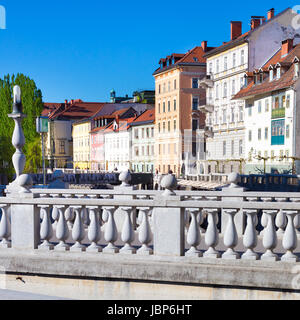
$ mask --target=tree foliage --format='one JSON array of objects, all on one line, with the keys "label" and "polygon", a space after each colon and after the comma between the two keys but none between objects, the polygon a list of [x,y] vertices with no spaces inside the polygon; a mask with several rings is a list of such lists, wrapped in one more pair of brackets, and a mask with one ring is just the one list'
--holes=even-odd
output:
[{"label": "tree foliage", "polygon": [[8,117],[8,114],[12,113],[13,95],[13,88],[15,85],[19,85],[21,89],[21,94],[23,109],[23,113],[27,115],[22,124],[26,142],[23,151],[26,155],[26,159],[30,159],[30,164],[26,165],[26,171],[31,170],[37,170],[37,168],[41,167],[41,148],[37,148],[37,142],[39,139],[39,135],[36,131],[36,117],[40,116],[43,109],[42,93],[36,86],[35,81],[22,74],[12,75],[11,77],[9,74],[0,79],[0,172],[12,175],[14,171],[11,159],[15,149],[12,145],[11,140],[14,128],[14,121]]}]

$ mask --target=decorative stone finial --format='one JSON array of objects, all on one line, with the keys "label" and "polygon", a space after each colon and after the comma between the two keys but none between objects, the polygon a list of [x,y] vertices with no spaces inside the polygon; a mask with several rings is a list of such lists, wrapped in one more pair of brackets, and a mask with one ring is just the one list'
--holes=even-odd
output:
[{"label": "decorative stone finial", "polygon": [[175,192],[173,191],[177,186],[177,181],[176,177],[172,174],[167,174],[169,175],[164,176],[161,181],[161,187],[165,188],[165,190],[163,194],[163,196],[168,196],[175,195]]},{"label": "decorative stone finial", "polygon": [[124,171],[120,173],[119,178],[119,179],[122,183],[121,186],[130,186],[129,182],[131,181],[131,174],[129,170],[128,171]]},{"label": "decorative stone finial", "polygon": [[26,174],[22,174],[18,179],[18,183],[21,188],[22,189],[18,192],[21,193],[31,193],[30,188],[32,187],[33,183],[33,181],[30,175]]},{"label": "decorative stone finial", "polygon": [[228,181],[230,184],[229,188],[237,188],[238,186],[239,181],[240,183],[240,175],[238,173],[234,172],[233,172],[228,175]]}]

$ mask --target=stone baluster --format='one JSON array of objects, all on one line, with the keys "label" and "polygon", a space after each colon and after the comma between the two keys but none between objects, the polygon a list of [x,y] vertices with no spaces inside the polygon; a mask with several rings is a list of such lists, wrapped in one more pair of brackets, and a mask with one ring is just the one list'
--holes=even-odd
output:
[{"label": "stone baluster", "polygon": [[42,220],[40,228],[40,236],[41,240],[43,240],[42,244],[38,246],[38,249],[47,250],[52,250],[54,249],[54,245],[50,243],[50,240],[53,235],[53,231],[51,222],[50,218],[49,205],[41,205],[37,207],[41,208],[40,209],[40,215]]},{"label": "stone baluster", "polygon": [[[260,233],[260,235],[263,235],[265,230],[267,226],[268,221],[266,213],[263,210],[261,218],[261,224],[263,228],[263,229]],[[264,202],[272,202],[273,200],[273,198],[271,197],[261,197],[261,200]]]},{"label": "stone baluster", "polygon": [[72,233],[72,237],[75,242],[75,244],[69,249],[72,251],[85,251],[87,247],[80,243],[84,238],[85,233],[84,232],[84,227],[82,219],[82,206],[72,206],[73,211],[74,209],[75,215],[75,220],[73,226]]},{"label": "stone baluster", "polygon": [[[252,216],[254,228],[257,235],[259,234],[259,232],[256,228],[258,224],[259,220],[258,221],[257,209],[255,212],[257,213]],[[258,197],[246,197],[247,201],[252,202],[257,202],[259,201]]]},{"label": "stone baluster", "polygon": [[[85,227],[87,227],[88,226],[90,221],[89,220],[89,216],[87,208],[84,206],[81,207],[81,213],[80,211],[82,221]],[[85,199],[89,198],[85,195],[80,195],[80,194],[76,196],[80,199]]]},{"label": "stone baluster", "polygon": [[149,216],[148,216],[150,208],[139,208],[139,212],[141,221],[139,229],[139,241],[142,245],[142,247],[137,250],[137,254],[145,255],[149,255],[153,254],[153,250],[149,247],[149,243],[151,242],[151,230],[149,220]]},{"label": "stone baluster", "polygon": [[[283,210],[281,208],[276,216],[275,220],[275,224],[277,228],[278,228],[277,233],[278,236],[282,236],[284,233],[284,229],[287,223],[287,219],[285,214]],[[288,200],[285,198],[276,198],[274,199],[278,202],[285,202]]]},{"label": "stone baluster", "polygon": [[[297,210],[297,213],[294,218],[294,223],[296,235],[299,236],[300,234],[299,227],[300,229],[300,210]],[[290,201],[293,202],[300,202],[300,198],[290,198]]]},{"label": "stone baluster", "polygon": [[196,248],[200,245],[201,239],[200,226],[198,221],[197,220],[197,216],[201,214],[201,210],[199,213],[199,209],[195,208],[190,208],[189,211],[191,216],[191,220],[187,235],[187,243],[192,247],[184,254],[187,256],[202,257],[202,252]]},{"label": "stone baluster", "polygon": [[277,235],[275,229],[274,218],[278,211],[276,210],[265,210],[263,211],[266,216],[267,221],[267,225],[264,231],[263,236],[263,245],[266,250],[267,248],[267,250],[261,257],[262,260],[267,260],[276,261],[278,260],[278,256],[273,251],[274,249],[277,245]]},{"label": "stone baluster", "polygon": [[257,243],[257,231],[255,228],[255,219],[256,217],[256,222],[258,221],[257,218],[257,210],[244,210],[245,215],[246,213],[247,219],[247,225],[244,234],[243,239],[243,243],[244,245],[247,249],[245,253],[243,254],[241,258],[244,259],[257,260],[258,258],[258,254],[254,252],[254,248],[256,247]]},{"label": "stone baluster", "polygon": [[114,218],[114,213],[117,209],[114,207],[105,207],[104,210],[106,211],[104,211],[107,216],[107,222],[105,225],[104,239],[108,242],[108,244],[103,250],[104,253],[117,253],[120,251],[119,250],[114,244],[118,237],[118,233],[116,225]]},{"label": "stone baluster", "polygon": [[223,253],[222,258],[225,259],[237,259],[240,257],[238,253],[234,250],[238,242],[238,237],[237,232],[234,221],[234,218],[235,214],[239,211],[236,209],[229,210],[227,209],[223,211],[225,212],[224,213],[228,215],[227,225],[225,230],[224,237],[223,242],[224,240],[224,244],[228,249]]},{"label": "stone baluster", "polygon": [[87,249],[87,251],[94,252],[100,252],[102,251],[102,247],[98,245],[99,240],[100,242],[101,234],[101,222],[99,218],[98,207],[96,206],[88,206],[87,208],[89,211],[90,221],[88,229],[88,237],[91,242],[91,244]]},{"label": "stone baluster", "polygon": [[[52,210],[52,214],[51,214],[53,221],[54,219],[53,229],[56,229],[59,218],[59,210],[58,206],[53,206]],[[62,196],[59,194],[51,194],[49,195],[53,198],[59,198]],[[44,195],[41,196],[44,197]]]},{"label": "stone baluster", "polygon": [[132,209],[131,207],[122,207],[121,210],[125,213],[125,217],[122,230],[121,237],[122,241],[126,243],[125,244],[124,246],[120,251],[120,253],[127,254],[132,254],[136,253],[136,249],[135,248],[131,246],[131,243],[134,239],[134,232],[131,219],[130,216]]},{"label": "stone baluster", "polygon": [[2,242],[1,240],[0,245],[2,248],[11,248],[11,242],[9,239],[9,238],[11,234],[11,228],[9,219],[7,211],[7,205],[0,205],[0,208],[2,212],[2,215],[0,225],[0,238],[2,238]]},{"label": "stone baluster", "polygon": [[208,250],[204,252],[203,256],[206,257],[215,258],[219,258],[220,254],[215,248],[218,244],[219,240],[219,236],[218,231],[216,225],[216,218],[218,211],[217,209],[205,209],[208,215],[208,224],[207,229],[205,235],[205,242],[208,247],[209,247]]},{"label": "stone baluster", "polygon": [[283,248],[288,251],[281,257],[281,261],[296,262],[299,260],[297,256],[293,252],[294,248],[295,250],[297,246],[297,236],[295,230],[294,222],[294,218],[298,213],[298,211],[286,211],[285,213],[287,216],[287,220],[288,220],[285,232],[282,240],[282,244]]},{"label": "stone baluster", "polygon": [[[68,206],[65,211],[65,219],[66,219],[69,230],[71,231],[73,227],[73,224],[75,216],[73,210],[71,206]],[[72,194],[65,194],[64,197],[68,199],[72,198]]]},{"label": "stone baluster", "polygon": [[64,213],[65,206],[55,206],[58,210],[58,221],[56,227],[56,237],[59,241],[59,244],[56,245],[54,249],[56,250],[63,251],[68,251],[70,248],[66,241],[68,239],[69,233],[68,227],[66,221]]}]

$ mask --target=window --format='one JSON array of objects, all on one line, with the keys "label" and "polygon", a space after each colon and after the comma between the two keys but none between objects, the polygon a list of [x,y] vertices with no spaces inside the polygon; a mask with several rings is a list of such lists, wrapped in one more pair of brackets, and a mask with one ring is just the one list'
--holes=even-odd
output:
[{"label": "window", "polygon": [[227,69],[227,57],[224,57],[224,71],[228,70]]},{"label": "window", "polygon": [[198,129],[198,120],[197,119],[193,119],[192,122],[192,130],[195,131]]},{"label": "window", "polygon": [[239,155],[242,155],[243,153],[243,140],[239,140]]},{"label": "window", "polygon": [[250,105],[248,105],[248,116],[252,116],[252,106]]},{"label": "window", "polygon": [[216,73],[219,73],[219,60],[216,60]]},{"label": "window", "polygon": [[299,77],[299,63],[295,63],[294,66],[295,74],[294,75],[296,78]]},{"label": "window", "polygon": [[241,105],[239,108],[239,121],[243,121],[243,108]]},{"label": "window", "polygon": [[144,139],[145,131],[143,127],[142,132],[142,139]]},{"label": "window", "polygon": [[246,80],[247,82],[247,77],[240,77],[240,89],[241,89],[245,86],[243,85],[247,86]]},{"label": "window", "polygon": [[169,100],[168,102],[168,112],[170,112],[171,111],[170,102]]},{"label": "window", "polygon": [[213,72],[212,69],[212,62],[210,62],[209,65],[209,73],[211,76]]},{"label": "window", "polygon": [[226,116],[227,116],[226,111],[226,109],[223,109],[223,117],[222,122],[224,125],[227,121]]},{"label": "window", "polygon": [[226,98],[227,96],[227,82],[224,82],[223,87],[223,97]]},{"label": "window", "polygon": [[174,131],[176,131],[177,127],[176,118],[174,121]]},{"label": "window", "polygon": [[215,111],[215,124],[217,125],[219,122],[218,115],[218,111]]},{"label": "window", "polygon": [[271,123],[271,145],[284,145],[284,142],[285,120],[273,120]]},{"label": "window", "polygon": [[286,125],[286,138],[289,138],[290,136],[290,125]]},{"label": "window", "polygon": [[269,139],[268,138],[268,127],[265,127],[265,133],[264,137],[265,135],[265,140]]},{"label": "window", "polygon": [[197,97],[193,97],[192,104],[192,110],[198,110],[198,98]]},{"label": "window", "polygon": [[171,90],[171,85],[169,81],[168,83],[168,92],[172,91]]},{"label": "window", "polygon": [[232,60],[232,66],[235,67],[236,65],[236,53],[233,53]]},{"label": "window", "polygon": [[287,94],[286,99],[286,108],[289,108],[290,106],[290,94]]},{"label": "window", "polygon": [[248,135],[248,141],[252,141],[252,132],[253,131],[249,130]]},{"label": "window", "polygon": [[61,154],[65,154],[65,141],[60,141],[59,144],[59,153]]},{"label": "window", "polygon": [[[137,140],[139,136],[138,132],[140,131],[137,129],[135,129],[135,137]],[[160,125],[159,123],[159,127],[160,129]]]},{"label": "window", "polygon": [[274,77],[274,70],[272,69],[270,69],[269,74],[269,80],[272,81]]},{"label": "window", "polygon": [[174,111],[176,111],[176,106],[177,108],[176,103],[176,99],[174,99]]},{"label": "window", "polygon": [[165,126],[165,122],[163,122],[163,131],[165,134],[165,128],[166,130]]},{"label": "window", "polygon": [[235,93],[235,81],[233,78],[232,83],[232,95],[236,94]]},{"label": "window", "polygon": [[244,50],[242,50],[241,53],[241,65],[242,65],[246,62],[244,61],[245,59],[244,54]]},{"label": "window", "polygon": [[216,88],[215,95],[216,99],[219,99],[219,86],[217,83]]},{"label": "window", "polygon": [[154,127],[152,127],[151,130],[151,137],[154,137]]},{"label": "window", "polygon": [[197,89],[198,87],[198,78],[193,78],[192,81],[192,88]]},{"label": "window", "polygon": [[176,78],[174,81],[174,90],[176,90],[176,84],[177,86],[176,82]]},{"label": "window", "polygon": [[269,110],[269,99],[266,99],[265,102],[265,112],[268,112]]},{"label": "window", "polygon": [[223,141],[223,156],[226,156],[226,141]]},{"label": "window", "polygon": [[261,140],[261,128],[259,128],[258,131],[258,140]]},{"label": "window", "polygon": [[160,134],[161,128],[161,123],[158,123],[158,131]]},{"label": "window", "polygon": [[170,121],[168,121],[168,132],[170,132],[171,128]]},{"label": "window", "polygon": [[281,68],[279,67],[277,67],[276,72],[276,78],[279,79],[281,75]]},{"label": "window", "polygon": [[231,143],[231,155],[234,156],[234,140],[232,140]]},{"label": "window", "polygon": [[163,113],[165,113],[166,112],[165,103],[164,101],[163,103]]},{"label": "window", "polygon": [[161,91],[161,85],[159,85],[158,88],[158,92],[160,95]]},{"label": "window", "polygon": [[235,116],[234,109],[232,106],[231,111],[231,122],[233,123],[235,120]]},{"label": "window", "polygon": [[161,112],[160,107],[160,103],[158,103],[158,113],[160,113]]},{"label": "window", "polygon": [[261,113],[262,109],[262,104],[260,100],[258,103],[258,113]]}]

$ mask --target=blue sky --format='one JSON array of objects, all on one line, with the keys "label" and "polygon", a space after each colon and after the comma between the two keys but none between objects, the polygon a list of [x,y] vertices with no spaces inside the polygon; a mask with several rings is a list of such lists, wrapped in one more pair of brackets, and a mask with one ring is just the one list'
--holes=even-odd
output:
[{"label": "blue sky", "polygon": [[169,2],[154,0],[150,1],[122,0],[109,1],[95,0],[53,0],[49,1],[37,0],[0,0],[0,4],[6,8],[7,30],[0,30],[0,76],[21,72],[34,79],[38,87],[42,90],[45,102],[62,102],[66,99],[81,99],[85,101],[108,101],[110,89],[114,88],[119,96],[130,94],[137,89],[154,89],[153,71],[157,68],[159,59],[173,52],[182,53],[200,44],[202,40],[207,40],[209,46],[217,46],[230,39],[230,20],[243,21],[243,33],[249,29],[250,16],[255,15],[265,15],[270,8],[275,8],[276,14],[288,7],[292,7],[298,3],[286,1],[209,1],[191,0],[187,2],[174,0]]}]

